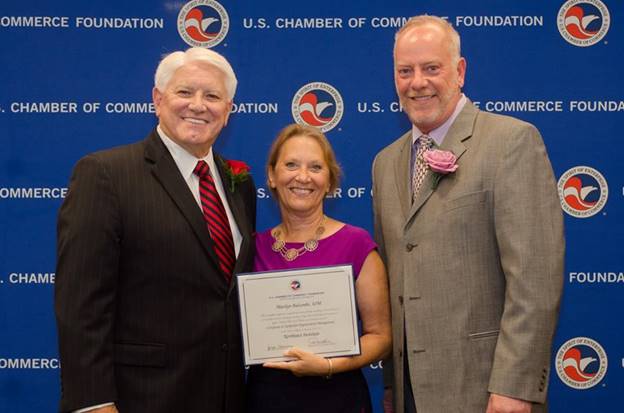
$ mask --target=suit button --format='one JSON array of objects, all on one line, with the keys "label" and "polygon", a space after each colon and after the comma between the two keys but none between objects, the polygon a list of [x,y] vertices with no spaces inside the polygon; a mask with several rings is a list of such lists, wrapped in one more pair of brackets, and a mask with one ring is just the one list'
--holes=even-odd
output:
[{"label": "suit button", "polygon": [[416,246],[417,248],[417,244],[413,244],[409,243],[406,246],[406,250],[407,252],[411,252]]},{"label": "suit button", "polygon": [[221,349],[224,353],[225,352],[228,350],[228,345],[224,343],[224,344],[221,345]]},{"label": "suit button", "polygon": [[403,302],[403,296],[399,295],[401,296],[398,296],[399,301],[402,306]]}]

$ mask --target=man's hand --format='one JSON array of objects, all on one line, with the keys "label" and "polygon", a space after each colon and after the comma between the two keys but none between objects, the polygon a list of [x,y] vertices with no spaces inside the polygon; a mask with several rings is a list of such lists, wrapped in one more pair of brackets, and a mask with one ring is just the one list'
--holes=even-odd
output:
[{"label": "man's hand", "polygon": [[531,413],[531,404],[530,402],[505,396],[492,393],[490,396],[487,408],[485,413]]},{"label": "man's hand", "polygon": [[386,413],[394,413],[393,404],[393,394],[392,387],[389,387],[384,389],[383,400],[383,412]]}]

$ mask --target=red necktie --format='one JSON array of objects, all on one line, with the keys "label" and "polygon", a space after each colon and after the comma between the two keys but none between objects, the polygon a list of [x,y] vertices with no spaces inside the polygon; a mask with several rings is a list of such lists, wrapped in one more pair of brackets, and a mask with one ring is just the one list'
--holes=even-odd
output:
[{"label": "red necktie", "polygon": [[232,234],[227,215],[220,197],[216,189],[214,181],[210,173],[209,167],[205,161],[199,160],[193,172],[199,177],[200,184],[199,187],[203,214],[212,239],[215,245],[215,251],[218,257],[220,267],[228,283],[231,279],[235,262],[235,253]]}]

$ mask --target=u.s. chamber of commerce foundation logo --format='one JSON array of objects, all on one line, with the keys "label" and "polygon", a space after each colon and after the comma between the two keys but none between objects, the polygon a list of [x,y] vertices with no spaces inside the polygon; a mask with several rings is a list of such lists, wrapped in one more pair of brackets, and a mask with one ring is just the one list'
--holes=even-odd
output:
[{"label": "u.s. chamber of commerce foundation logo", "polygon": [[559,11],[557,19],[557,23],[559,31],[564,39],[571,44],[581,47],[586,47],[594,45],[598,42],[605,36],[609,29],[610,23],[610,15],[608,9],[602,1],[598,0],[569,0],[562,5]]},{"label": "u.s. chamber of commerce foundation logo", "polygon": [[220,43],[225,37],[229,29],[229,17],[224,7],[218,2],[211,0],[194,0],[185,4],[179,12],[177,22],[178,31],[183,40],[188,44],[192,46],[210,48]]},{"label": "u.s. chamber of commerce foundation logo", "polygon": [[331,130],[340,122],[344,111],[343,99],[337,90],[332,86],[326,83],[320,82],[313,82],[305,85],[296,92],[292,101],[291,109],[294,120],[299,124],[315,127],[324,132]]},{"label": "u.s. chamber of commerce foundation logo", "polygon": [[585,218],[590,217],[598,213],[604,206],[608,198],[608,186],[606,181],[602,174],[595,169],[585,166],[577,166],[566,171],[560,178],[558,182],[558,190],[561,203],[563,210],[570,215],[579,218]]},{"label": "u.s. chamber of commerce foundation logo", "polygon": [[608,364],[607,356],[602,346],[594,340],[586,337],[576,337],[565,342],[558,350],[555,361],[557,373],[560,379],[567,385],[572,388],[584,390],[592,387],[596,385],[602,380],[606,373]]}]

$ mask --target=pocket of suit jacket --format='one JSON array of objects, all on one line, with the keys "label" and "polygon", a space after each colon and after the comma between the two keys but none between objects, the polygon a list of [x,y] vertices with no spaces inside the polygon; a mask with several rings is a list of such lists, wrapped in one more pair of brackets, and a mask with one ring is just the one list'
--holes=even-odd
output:
[{"label": "pocket of suit jacket", "polygon": [[166,348],[165,344],[151,343],[115,343],[115,352],[114,361],[118,364],[151,367],[164,367],[166,363]]},{"label": "pocket of suit jacket", "polygon": [[472,340],[476,340],[488,338],[492,337],[496,337],[500,334],[499,333],[500,330],[496,329],[498,330],[492,330],[480,332],[473,333],[469,333],[468,337]]},{"label": "pocket of suit jacket", "polygon": [[478,192],[474,192],[462,194],[449,200],[445,202],[443,207],[443,211],[446,212],[461,208],[469,207],[475,205],[480,205],[485,203],[491,191],[480,191]]}]

